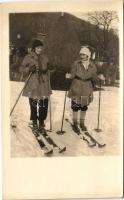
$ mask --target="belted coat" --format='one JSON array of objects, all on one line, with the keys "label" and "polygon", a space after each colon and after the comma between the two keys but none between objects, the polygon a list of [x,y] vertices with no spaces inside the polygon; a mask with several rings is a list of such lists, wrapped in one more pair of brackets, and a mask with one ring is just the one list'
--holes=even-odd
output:
[{"label": "belted coat", "polygon": [[93,99],[93,89],[94,81],[98,79],[96,66],[90,61],[88,67],[88,69],[85,69],[85,68],[80,60],[76,60],[72,66],[70,74],[71,73],[72,82],[68,93],[68,97],[72,98],[73,101],[74,99],[77,103],[82,105],[83,106],[89,105],[90,101],[91,103]]}]

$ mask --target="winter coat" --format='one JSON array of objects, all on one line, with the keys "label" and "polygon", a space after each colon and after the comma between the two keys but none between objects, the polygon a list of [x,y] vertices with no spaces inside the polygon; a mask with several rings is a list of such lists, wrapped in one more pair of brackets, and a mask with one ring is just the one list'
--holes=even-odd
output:
[{"label": "winter coat", "polygon": [[[51,93],[51,88],[49,78],[48,64],[48,60],[46,56],[42,55],[40,55],[38,56],[36,53],[32,52],[30,54],[26,55],[24,59],[20,68],[20,72],[22,72],[26,75],[28,76],[30,72],[30,68],[34,65],[38,67],[39,69],[39,74],[38,72],[34,72],[29,80],[29,81],[23,92],[23,96],[30,97],[28,98],[41,99],[43,97],[48,97]],[[37,58],[39,57],[39,59]]]},{"label": "winter coat", "polygon": [[97,75],[96,71],[97,72],[96,66],[91,62],[89,63],[87,71],[84,67],[81,61],[79,60],[76,60],[72,66],[71,73],[72,80],[73,79],[68,93],[68,97],[73,98],[71,99],[76,99],[76,101],[77,103],[83,105],[81,106],[89,105],[90,101],[91,103],[93,99],[93,88],[94,80],[98,79]]}]

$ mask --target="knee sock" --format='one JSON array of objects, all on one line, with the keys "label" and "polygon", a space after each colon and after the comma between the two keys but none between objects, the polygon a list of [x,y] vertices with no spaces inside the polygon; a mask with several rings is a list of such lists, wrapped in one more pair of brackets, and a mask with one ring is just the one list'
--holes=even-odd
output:
[{"label": "knee sock", "polygon": [[78,112],[73,111],[73,123],[76,124],[77,124],[78,114]]},{"label": "knee sock", "polygon": [[80,124],[84,124],[85,119],[86,115],[86,111],[80,111]]}]

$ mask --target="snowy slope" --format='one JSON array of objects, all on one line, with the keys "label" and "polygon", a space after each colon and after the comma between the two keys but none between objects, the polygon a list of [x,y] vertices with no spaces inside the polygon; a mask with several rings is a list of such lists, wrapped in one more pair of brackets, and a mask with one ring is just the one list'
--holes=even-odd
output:
[{"label": "snowy slope", "polygon": [[[71,128],[68,123],[64,120],[64,128],[63,128],[66,132],[64,135],[60,136],[56,134],[56,130],[60,130],[63,107],[64,97],[65,92],[61,91],[54,91],[51,98],[52,104],[52,113],[53,133],[49,133],[58,141],[58,143],[66,145],[67,151],[61,154],[58,153],[56,148],[52,156],[68,156],[105,155],[116,155],[120,153],[120,142],[119,119],[119,88],[111,87],[104,87],[104,91],[102,91],[101,114],[100,123],[100,127],[103,131],[101,133],[97,133],[92,129],[96,128],[97,124],[98,99],[98,92],[94,92],[94,101],[90,104],[89,109],[87,113],[86,120],[86,124],[88,128],[91,132],[93,136],[94,136],[101,142],[106,143],[106,147],[102,148],[101,149],[97,147],[91,148],[88,147],[86,142],[80,139],[72,132]],[[29,121],[29,109],[28,98],[24,97],[21,97],[13,114],[11,118],[11,123],[17,124],[17,128],[10,129],[12,130],[11,139],[11,156],[16,157],[36,157],[44,155],[44,151],[40,149],[40,148],[34,136],[31,131],[32,130],[28,127]],[[20,91],[24,84],[19,82],[10,82],[11,86],[11,107],[12,107]],[[68,97],[67,99],[65,117],[71,120],[72,116],[70,105],[70,100]],[[49,128],[49,113],[46,122],[46,128],[50,129]]]}]

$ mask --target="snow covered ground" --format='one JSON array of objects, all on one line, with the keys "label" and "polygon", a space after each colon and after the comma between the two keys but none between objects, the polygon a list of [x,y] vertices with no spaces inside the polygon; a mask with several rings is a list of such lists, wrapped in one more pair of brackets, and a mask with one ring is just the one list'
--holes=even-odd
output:
[{"label": "snow covered ground", "polygon": [[[62,115],[64,98],[65,92],[63,91],[54,91],[51,97],[52,107],[52,117],[53,133],[50,133],[59,144],[66,145],[67,150],[61,154],[59,154],[56,147],[52,156],[89,156],[114,155],[118,155],[120,152],[120,145],[119,114],[119,88],[115,87],[104,87],[104,90],[102,91],[101,112],[100,123],[100,127],[103,131],[99,133],[95,133],[94,129],[97,125],[98,100],[98,91],[94,93],[94,101],[91,103],[87,112],[86,120],[86,124],[92,135],[102,143],[106,143],[106,146],[103,148],[99,148],[96,146],[93,148],[89,148],[86,142],[80,139],[77,135],[72,132],[71,128],[67,121],[64,121],[64,125],[63,129],[67,132],[61,136],[56,134],[56,130],[60,130],[61,124]],[[28,98],[24,97],[21,97],[17,105],[11,118],[11,123],[17,124],[17,127],[11,129],[12,134],[11,135],[11,157],[33,157],[44,156],[44,150],[41,150],[36,140],[29,127],[29,116],[30,112],[29,107]],[[11,107],[12,107],[20,91],[24,84],[20,82],[10,82],[11,86]],[[70,100],[68,97],[67,99],[65,116],[65,120],[67,117],[70,121],[72,119],[72,115],[70,107]],[[46,128],[49,129],[49,112],[46,122]]]}]

